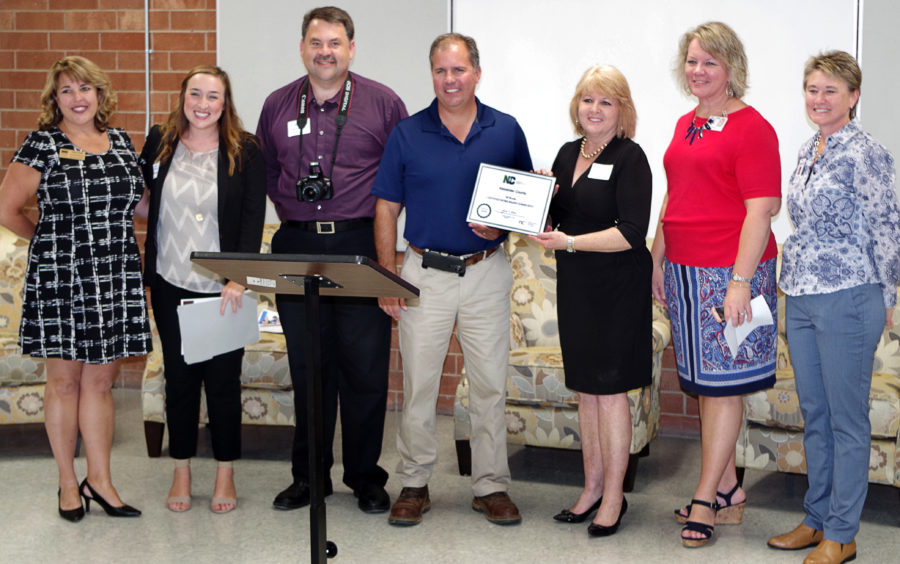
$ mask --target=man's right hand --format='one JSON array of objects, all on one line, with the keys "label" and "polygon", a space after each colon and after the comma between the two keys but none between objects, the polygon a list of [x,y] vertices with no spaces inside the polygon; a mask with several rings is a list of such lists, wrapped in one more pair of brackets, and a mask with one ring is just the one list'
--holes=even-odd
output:
[{"label": "man's right hand", "polygon": [[401,311],[406,311],[407,307],[403,298],[378,298],[379,307],[394,320],[399,321],[401,317]]}]

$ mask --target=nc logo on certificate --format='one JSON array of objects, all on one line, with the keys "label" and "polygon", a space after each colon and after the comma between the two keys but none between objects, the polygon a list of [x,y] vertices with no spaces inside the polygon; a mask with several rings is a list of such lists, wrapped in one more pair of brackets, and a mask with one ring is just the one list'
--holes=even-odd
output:
[{"label": "nc logo on certificate", "polygon": [[555,183],[555,178],[538,174],[481,163],[472,196],[466,221],[478,223],[504,230],[536,235],[544,230]]}]

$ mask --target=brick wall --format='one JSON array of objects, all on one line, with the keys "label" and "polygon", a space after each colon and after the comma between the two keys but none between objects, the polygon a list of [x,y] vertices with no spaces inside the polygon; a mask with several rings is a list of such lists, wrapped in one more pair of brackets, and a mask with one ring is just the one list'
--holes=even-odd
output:
[{"label": "brick wall", "polygon": [[[127,129],[139,151],[143,144],[145,117],[144,71],[144,21],[143,0],[3,0],[0,4],[0,179],[4,175],[12,154],[28,133],[36,127],[40,92],[49,66],[64,55],[80,54],[93,60],[109,73],[119,98],[119,109],[112,124]],[[150,18],[151,124],[162,121],[175,102],[183,74],[195,65],[216,63],[215,0],[150,0]],[[686,396],[679,390],[671,347],[665,353],[661,399],[663,431],[668,434],[698,434],[697,401]],[[453,337],[444,365],[438,407],[439,413],[451,415],[455,391],[462,369],[462,358],[459,343]],[[390,371],[389,409],[398,409],[402,404],[402,372],[395,325],[393,332]],[[139,386],[144,360],[134,360],[123,365],[120,385]],[[136,230],[142,242],[146,226],[138,219]]]},{"label": "brick wall", "polygon": [[[73,54],[82,55],[92,60],[108,73],[118,96],[118,110],[111,124],[126,129],[139,151],[144,142],[145,112],[144,0],[1,0],[0,5],[0,178],[5,175],[10,159],[27,134],[35,128],[39,112],[39,98],[49,67],[61,57]],[[216,64],[215,0],[150,0],[150,19],[151,123],[162,121],[176,101],[181,81],[186,71],[199,64]],[[144,360],[138,359],[123,364],[119,385],[139,386]],[[142,246],[147,225],[138,219],[136,230]]]}]

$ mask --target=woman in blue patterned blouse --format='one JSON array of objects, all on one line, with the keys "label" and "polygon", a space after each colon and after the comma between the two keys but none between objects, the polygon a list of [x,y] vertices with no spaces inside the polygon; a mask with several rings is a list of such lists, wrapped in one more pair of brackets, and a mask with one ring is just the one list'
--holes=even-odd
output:
[{"label": "woman in blue patterned blouse", "polygon": [[804,438],[809,484],[804,503],[806,518],[795,530],[768,540],[771,547],[792,550],[818,545],[805,562],[844,562],[856,556],[855,536],[867,490],[870,441],[868,401],[876,346],[885,325],[891,325],[900,274],[900,210],[894,188],[895,170],[893,157],[853,120],[860,95],[861,71],[855,59],[845,52],[832,51],[811,58],[806,64],[803,83],[808,117],[819,129],[800,149],[797,168],[791,178],[787,199],[789,213],[795,230],[783,246],[783,262],[779,285],[786,295],[786,331],[805,428]]}]

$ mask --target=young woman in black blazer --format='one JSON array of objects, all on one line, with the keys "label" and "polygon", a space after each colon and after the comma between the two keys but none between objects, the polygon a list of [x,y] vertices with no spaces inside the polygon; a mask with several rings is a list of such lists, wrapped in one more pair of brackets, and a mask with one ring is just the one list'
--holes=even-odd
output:
[{"label": "young woman in black blazer", "polygon": [[143,202],[148,218],[144,273],[144,283],[151,288],[151,302],[162,345],[166,382],[166,416],[169,432],[169,451],[175,462],[173,481],[167,500],[168,509],[178,512],[191,508],[190,458],[196,454],[201,385],[205,388],[213,453],[218,463],[215,486],[210,507],[215,513],[225,513],[237,507],[232,462],[240,457],[240,426],[241,422],[240,379],[243,350],[232,351],[203,362],[187,365],[181,353],[181,340],[176,309],[182,299],[222,295],[221,314],[230,306],[236,312],[245,288],[234,280],[225,281],[189,262],[190,251],[259,252],[265,215],[266,183],[264,162],[255,137],[244,130],[235,110],[228,74],[216,66],[198,66],[191,70],[182,82],[179,100],[165,124],[153,126],[147,138],[140,160],[147,188]]}]

